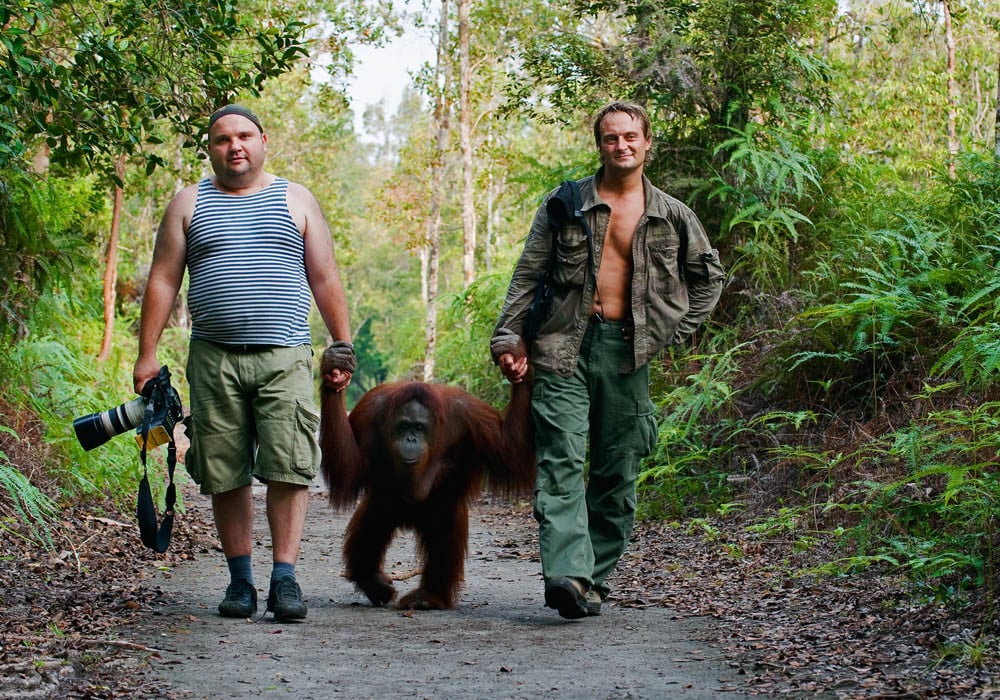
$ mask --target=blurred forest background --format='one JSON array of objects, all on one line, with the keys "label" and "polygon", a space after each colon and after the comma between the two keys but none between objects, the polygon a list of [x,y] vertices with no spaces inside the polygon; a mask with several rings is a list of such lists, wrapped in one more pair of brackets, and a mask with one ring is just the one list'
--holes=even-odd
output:
[{"label": "blurred forest background", "polygon": [[[454,383],[500,406],[508,393],[487,349],[513,265],[541,196],[565,178],[586,176],[597,167],[589,116],[611,98],[645,103],[655,122],[651,181],[694,207],[721,253],[729,277],[720,307],[690,345],[670,349],[654,366],[654,400],[659,408],[660,440],[641,477],[641,515],[706,531],[731,518],[760,534],[831,552],[821,570],[832,575],[884,566],[912,579],[914,596],[960,606],[985,601],[984,630],[995,624],[1000,506],[1000,146],[997,142],[999,1],[991,0],[443,0],[405,6],[356,0],[105,0],[18,0],[0,9],[0,385],[0,531],[31,546],[50,547],[61,504],[101,494],[130,509],[140,468],[131,437],[84,453],[70,428],[75,417],[129,400],[140,302],[159,216],[175,190],[209,173],[198,147],[209,112],[222,102],[240,101],[260,113],[270,139],[268,170],[305,184],[319,197],[334,233],[360,361],[350,401],[383,380],[415,377]],[[415,73],[396,110],[368,106],[359,131],[346,90],[356,50],[412,31],[433,37],[437,56]],[[180,303],[160,350],[186,403],[187,309]],[[317,319],[313,338],[319,352],[329,340]]]}]

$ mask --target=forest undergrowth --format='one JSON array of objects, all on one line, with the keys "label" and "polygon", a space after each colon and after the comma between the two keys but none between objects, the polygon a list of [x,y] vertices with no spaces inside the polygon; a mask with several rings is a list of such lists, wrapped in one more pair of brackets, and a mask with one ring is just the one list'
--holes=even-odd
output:
[{"label": "forest undergrowth", "polygon": [[[954,698],[989,697],[997,691],[997,630],[990,597],[984,588],[963,587],[959,576],[940,573],[930,581],[918,581],[909,569],[882,558],[861,566],[843,565],[853,547],[835,531],[862,526],[861,519],[838,518],[836,508],[825,513],[800,495],[816,485],[815,477],[781,465],[727,482],[731,501],[676,517],[644,517],[637,526],[629,549],[612,579],[612,606],[670,608],[680,617],[696,616],[707,620],[728,663],[738,668],[748,694],[776,697],[882,698],[889,697]],[[37,488],[57,505],[46,539],[40,538],[8,491],[0,491],[0,519],[5,529],[0,556],[0,587],[5,614],[0,625],[0,697],[117,698],[156,693],[157,687],[145,674],[153,650],[122,635],[120,629],[152,611],[163,596],[141,571],[148,556],[137,539],[130,505],[105,496],[63,501],[56,478],[39,478],[49,457],[44,442],[0,436],[0,449],[27,473],[34,472]],[[206,514],[188,513],[180,519],[167,557],[171,565],[211,554],[214,537]],[[829,434],[844,443],[877,429],[875,422]],[[29,437],[37,419],[4,413],[3,420],[24,425],[22,435]],[[510,535],[531,541],[536,535],[528,529]],[[902,412],[879,423],[883,428],[906,416]],[[530,523],[529,504],[525,503],[523,523]]]},{"label": "forest undergrowth", "polygon": [[[662,558],[638,565],[644,576],[673,581],[673,594],[703,615],[708,610],[733,636],[728,650],[746,662],[751,686],[765,693],[828,693],[832,697],[991,697],[1000,690],[1000,621],[997,614],[997,534],[1000,394],[993,386],[971,391],[960,383],[931,380],[920,363],[904,364],[873,387],[854,377],[858,391],[836,394],[790,380],[777,381],[772,367],[776,345],[763,333],[722,353],[678,356],[678,363],[665,362],[656,374],[662,387],[660,443],[643,474],[640,507],[645,516],[640,539],[674,528],[692,537],[669,536],[673,562],[664,568]],[[693,585],[707,578],[716,586]]]}]

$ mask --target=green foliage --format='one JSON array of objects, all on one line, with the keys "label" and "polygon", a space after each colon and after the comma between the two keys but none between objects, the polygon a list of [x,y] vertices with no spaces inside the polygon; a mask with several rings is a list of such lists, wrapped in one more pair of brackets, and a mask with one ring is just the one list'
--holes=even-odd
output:
[{"label": "green foliage", "polygon": [[[509,77],[508,108],[516,107],[536,118],[574,125],[577,113],[593,113],[602,104],[613,99],[631,99],[646,105],[653,121],[655,157],[646,170],[654,182],[690,201],[685,191],[704,183],[707,173],[723,174],[720,165],[729,159],[727,149],[717,147],[728,138],[727,128],[740,133],[752,123],[770,128],[824,103],[830,76],[821,54],[808,48],[818,40],[835,9],[835,2],[769,0],[765,2],[632,0],[624,3],[601,0],[582,0],[575,4],[576,15],[540,26],[525,46],[522,72]],[[713,237],[721,226],[714,206],[693,202]]]},{"label": "green foliage", "polygon": [[[78,318],[68,323],[45,317],[42,321],[52,335],[44,335],[40,332],[13,344],[8,351],[0,355],[0,380],[6,388],[5,401],[12,411],[21,410],[39,417],[45,429],[43,439],[49,448],[47,470],[66,497],[73,498],[89,495],[109,496],[115,499],[133,499],[141,466],[134,438],[129,434],[117,436],[104,445],[90,452],[84,451],[77,441],[72,426],[74,418],[112,408],[134,397],[131,387],[131,371],[136,347],[122,338],[116,339],[115,349],[107,362],[98,365],[86,349],[98,346],[101,331],[100,320]],[[154,468],[149,471],[155,490],[160,488],[164,470]],[[58,315],[65,315],[67,310],[62,307]],[[162,456],[154,455],[152,465]]]},{"label": "green foliage", "polygon": [[25,335],[33,318],[44,312],[45,305],[39,302],[58,290],[72,291],[79,286],[74,273],[88,265],[89,256],[93,254],[96,237],[95,227],[103,220],[104,202],[95,192],[92,179],[84,178],[70,179],[43,178],[14,171],[0,171],[0,248],[6,252],[0,259],[0,340],[7,343]]},{"label": "green foliage", "polygon": [[984,668],[994,663],[997,659],[997,651],[995,647],[995,641],[987,634],[978,634],[974,636],[963,634],[963,638],[955,642],[949,642],[942,645],[937,651],[939,663],[946,663],[952,661],[975,668]]},{"label": "green foliage", "polygon": [[[0,449],[0,489],[5,490],[16,512],[19,516],[22,526],[26,526],[34,542],[51,551],[53,547],[50,523],[56,512],[56,507],[53,501],[34,486],[29,479],[11,464],[6,454]],[[0,519],[0,529],[12,536],[21,536],[22,527],[14,528]],[[18,439],[16,432],[0,423],[0,433],[6,433]]]},{"label": "green foliage", "polygon": [[[1000,251],[995,163],[985,158],[964,156],[954,182],[942,175],[912,188],[882,164],[856,159],[845,165],[818,151],[802,189],[786,178],[785,205],[810,214],[815,226],[760,226],[756,235],[788,243],[788,269],[759,274],[782,255],[756,257],[742,247],[733,276],[776,293],[782,284],[795,289],[794,302],[762,313],[761,295],[742,305],[732,328],[749,351],[733,343],[739,358],[722,377],[723,388],[706,379],[706,364],[691,366],[691,387],[672,374],[656,390],[664,410],[659,447],[643,475],[642,512],[648,515],[697,513],[720,508],[744,510],[754,533],[794,535],[793,549],[808,548],[832,535],[838,537],[844,554],[819,569],[827,574],[886,567],[912,578],[929,597],[954,604],[979,591],[995,602],[1000,485],[995,466],[1000,455],[998,405],[992,397],[998,365],[997,265]],[[776,161],[741,155],[742,176],[723,175],[717,182],[746,184],[765,191]],[[756,511],[739,499],[765,499],[769,507]],[[788,313],[785,327],[769,325]]]},{"label": "green foliage", "polygon": [[[982,588],[995,600],[997,585],[997,515],[1000,504],[1000,476],[994,470],[1000,451],[1000,403],[986,402],[972,408],[931,411],[899,429],[870,440],[851,453],[831,458],[827,474],[841,480],[862,473],[900,474],[897,478],[866,479],[838,485],[839,500],[830,499],[821,508],[826,516],[838,512],[854,516],[857,525],[836,529],[849,554],[818,568],[828,574],[860,571],[872,566],[888,566],[913,578],[936,599],[954,602],[959,592]],[[919,397],[925,401],[934,397],[933,390]]]},{"label": "green foliage", "polygon": [[305,55],[306,24],[271,7],[266,16],[242,12],[232,0],[118,0],[100,3],[41,1],[25,5],[4,4],[0,10],[0,26],[4,26],[0,57],[0,133],[6,134],[0,154],[0,168],[12,163],[43,138],[54,161],[73,165],[113,160],[122,154],[143,157],[148,172],[165,161],[148,147],[164,141],[160,121],[169,120],[194,143],[197,119],[241,92],[257,93],[265,81],[288,70]]},{"label": "green foliage", "polygon": [[[967,385],[985,387],[995,383],[1000,371],[1000,323],[989,321],[984,323],[969,326],[961,330],[954,339],[953,347],[944,354],[934,368],[935,371],[947,374],[959,369],[963,380]],[[994,293],[1000,293],[1000,283],[992,288]]]},{"label": "green foliage", "polygon": [[[828,109],[817,122],[817,137],[841,151],[845,160],[857,158],[891,164],[896,178],[920,182],[946,159],[949,103],[944,49],[946,42],[939,2],[844,2],[828,33],[844,40],[824,42],[825,54],[836,78],[835,89],[829,92]],[[993,135],[994,107],[981,97],[996,94],[996,23],[998,4],[993,0],[978,0],[974,3],[950,2],[957,51],[954,80],[959,99],[954,106],[956,127],[962,150],[976,150]]]},{"label": "green foliage", "polygon": [[957,256],[947,227],[927,215],[927,204],[901,197],[889,197],[883,202],[871,202],[870,208],[877,210],[886,205],[892,211],[868,212],[863,222],[846,215],[837,225],[827,220],[819,233],[827,238],[806,276],[815,283],[812,293],[822,302],[799,311],[773,359],[784,369],[784,383],[803,376],[831,387],[837,385],[841,396],[866,396],[874,402],[880,389],[909,363],[932,364],[941,346],[958,332],[962,289],[971,281],[964,268],[966,261]]},{"label": "green foliage", "polygon": [[361,397],[364,393],[385,381],[388,374],[386,364],[387,359],[377,347],[372,331],[372,319],[367,317],[355,333],[353,341],[357,362],[357,368],[353,374],[351,383],[348,388],[348,405],[353,406]]},{"label": "green foliage", "polygon": [[904,515],[895,517],[904,534],[918,541],[918,556],[909,556],[905,563],[927,577],[967,574],[972,584],[979,586],[988,584],[993,591],[997,584],[995,554],[992,549],[997,537],[997,515],[1000,511],[1000,474],[995,473],[995,465],[1000,453],[1000,402],[987,402],[968,410],[948,410],[932,412],[922,421],[898,432],[890,454],[904,460],[909,468],[909,474],[880,488],[876,496],[883,500],[894,499],[893,510]]},{"label": "green foliage", "polygon": [[[855,251],[864,253],[864,262],[859,260],[852,279],[839,283],[844,300],[809,309],[797,319],[821,331],[833,326],[841,331],[831,334],[834,342],[856,360],[867,359],[876,371],[899,368],[895,364],[900,358],[926,354],[929,344],[937,342],[942,332],[948,335],[956,309],[956,300],[947,289],[961,279],[950,263],[950,252],[941,231],[924,229],[919,222],[902,218],[900,228],[864,233],[850,243]],[[792,355],[791,370],[813,357],[811,353],[803,352]]]},{"label": "green foliage", "polygon": [[789,136],[778,129],[766,130],[751,122],[740,130],[728,128],[732,135],[715,147],[715,155],[727,155],[728,159],[718,172],[695,189],[695,198],[704,190],[707,206],[721,210],[721,232],[717,245],[731,244],[735,260],[729,274],[745,274],[755,283],[765,288],[783,290],[798,271],[789,262],[798,259],[799,228],[812,227],[812,222],[801,211],[813,198],[822,194],[817,168],[807,155],[797,150]]},{"label": "green foliage", "polygon": [[991,159],[970,155],[962,162],[966,167],[959,170],[957,179],[948,189],[948,195],[940,214],[950,225],[964,275],[957,317],[965,320],[954,339],[953,343],[934,365],[933,372],[938,376],[960,373],[963,381],[973,387],[987,387],[994,383],[1000,373],[1000,170]]},{"label": "green foliage", "polygon": [[692,368],[692,373],[673,375],[671,384],[657,396],[658,420],[658,439],[654,452],[644,463],[638,481],[643,497],[643,511],[651,514],[677,516],[728,501],[731,495],[728,474],[723,466],[733,463],[732,439],[739,428],[736,422],[718,418],[732,402],[736,391],[732,381],[740,372],[739,361],[750,349],[747,344],[739,344],[715,353],[685,356],[681,350],[673,349],[667,362],[671,366]]},{"label": "green foliage", "polygon": [[785,103],[804,102],[823,94],[823,66],[817,55],[803,50],[802,38],[810,37],[833,11],[833,2],[779,1],[736,3],[726,0],[693,3],[682,0],[632,0],[623,3],[600,0],[581,0],[572,8],[582,17],[574,23],[571,16],[542,26],[552,28],[536,32],[525,53],[525,68],[537,91],[545,93],[556,112],[582,104],[594,106],[614,97],[629,97],[650,103],[654,110],[680,117],[679,123],[666,125],[673,136],[705,117],[709,124],[744,127],[748,115],[763,109],[774,99]]},{"label": "green foliage", "polygon": [[490,353],[490,342],[509,282],[509,274],[481,275],[463,294],[454,296],[440,319],[441,334],[438,349],[437,375],[440,381],[461,386],[474,395],[490,402],[499,408],[509,400],[509,386],[492,360]]}]

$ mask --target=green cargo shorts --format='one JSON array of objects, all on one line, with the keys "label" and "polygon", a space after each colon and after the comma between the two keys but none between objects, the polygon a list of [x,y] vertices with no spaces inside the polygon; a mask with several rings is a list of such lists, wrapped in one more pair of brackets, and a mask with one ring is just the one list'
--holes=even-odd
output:
[{"label": "green cargo shorts", "polygon": [[184,420],[190,445],[185,457],[185,467],[204,495],[222,493],[251,484],[254,477],[264,482],[271,480],[300,485],[309,485],[316,475],[320,461],[318,438],[319,415],[315,406],[312,367],[312,350],[310,346],[239,349],[194,339],[191,343],[187,365],[187,378],[190,390],[190,415]]}]

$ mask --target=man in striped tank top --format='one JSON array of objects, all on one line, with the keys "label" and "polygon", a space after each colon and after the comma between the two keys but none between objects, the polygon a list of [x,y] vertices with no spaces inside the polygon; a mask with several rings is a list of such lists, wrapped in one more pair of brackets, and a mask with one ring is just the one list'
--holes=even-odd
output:
[{"label": "man in striped tank top", "polygon": [[230,581],[219,609],[221,616],[247,618],[257,611],[257,594],[252,571],[253,479],[267,483],[266,510],[272,541],[272,570],[266,609],[279,621],[303,620],[307,611],[295,573],[308,502],[308,487],[316,474],[321,456],[316,436],[319,420],[313,397],[313,362],[308,316],[313,298],[333,341],[320,368],[325,385],[342,392],[349,384],[355,364],[345,293],[335,260],[330,230],[316,198],[307,188],[264,171],[267,137],[257,116],[244,107],[228,104],[209,118],[207,148],[213,175],[181,190],[169,203],[159,227],[140,319],[139,353],[133,376],[136,392],[160,371],[156,347],[170,316],[185,273],[189,276],[188,302],[192,323],[187,372],[190,414],[184,421],[191,444],[184,465],[203,494],[210,495],[217,532],[230,569]]}]

